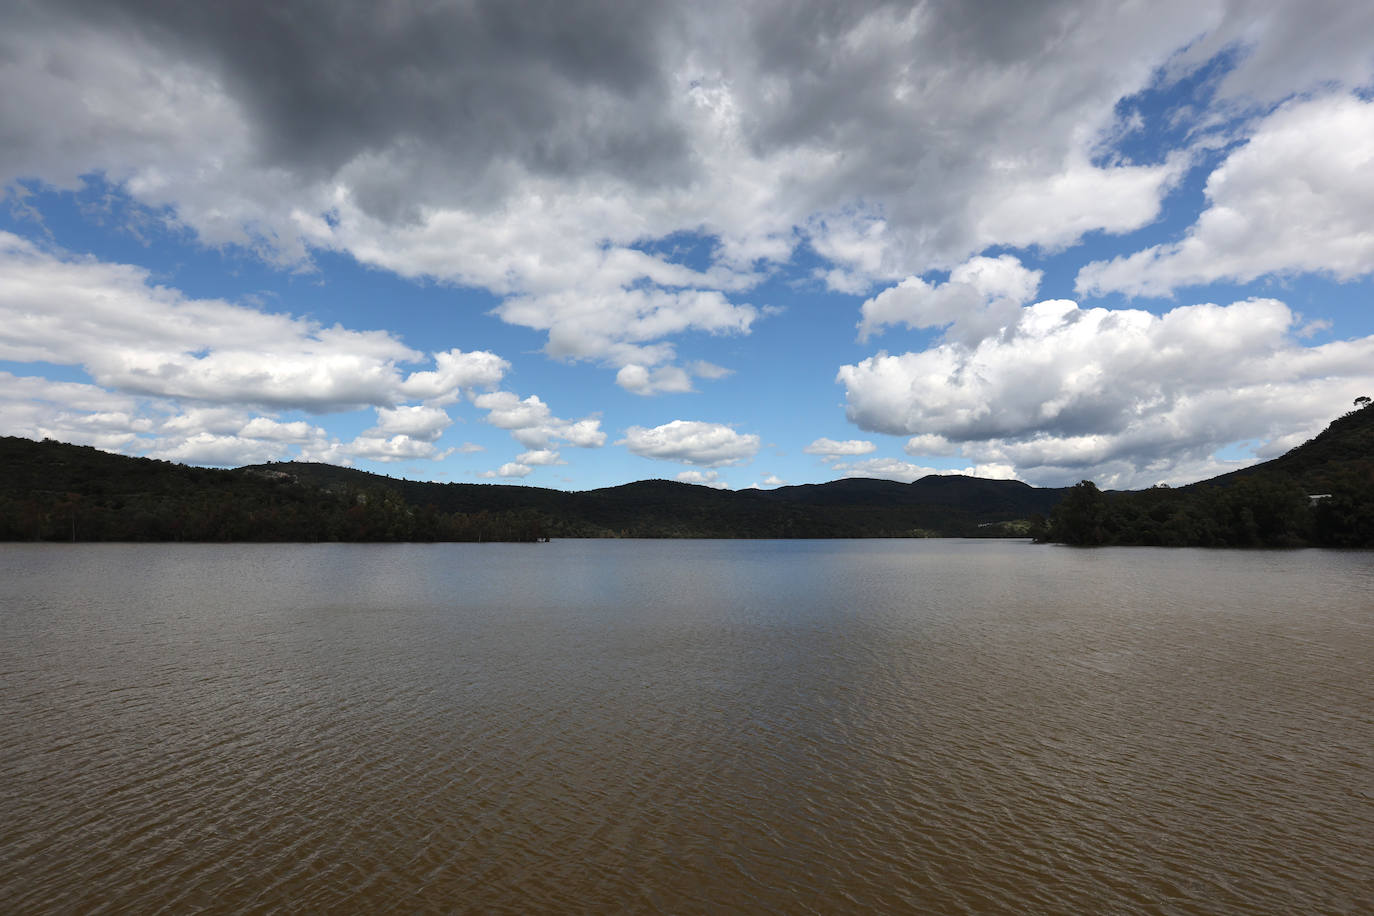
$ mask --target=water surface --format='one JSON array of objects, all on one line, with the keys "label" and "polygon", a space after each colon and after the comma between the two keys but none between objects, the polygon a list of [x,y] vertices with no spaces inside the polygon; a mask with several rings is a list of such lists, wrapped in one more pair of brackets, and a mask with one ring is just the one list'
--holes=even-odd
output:
[{"label": "water surface", "polygon": [[0,908],[7,912],[886,912],[1351,913],[1374,911],[1370,854],[1374,836],[1374,555],[1328,551],[1079,550],[982,541],[560,541],[543,545],[0,545]]}]

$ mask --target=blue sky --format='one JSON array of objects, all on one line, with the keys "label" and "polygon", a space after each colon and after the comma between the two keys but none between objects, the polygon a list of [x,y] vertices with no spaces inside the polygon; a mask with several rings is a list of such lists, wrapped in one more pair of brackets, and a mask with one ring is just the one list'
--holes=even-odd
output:
[{"label": "blue sky", "polygon": [[737,488],[866,476],[903,480],[956,471],[1056,486],[1085,478],[1121,488],[1187,482],[1282,453],[1374,389],[1374,51],[1374,7],[1356,2],[1035,3],[634,4],[176,4],[52,2],[8,3],[0,23],[0,434],[61,439],[125,453],[221,467],[283,459],[327,461],[410,478],[584,489],[655,477]]}]

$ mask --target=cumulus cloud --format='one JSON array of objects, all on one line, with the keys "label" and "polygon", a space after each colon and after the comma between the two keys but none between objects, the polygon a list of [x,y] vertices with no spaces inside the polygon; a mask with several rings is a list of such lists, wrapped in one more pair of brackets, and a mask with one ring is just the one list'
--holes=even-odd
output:
[{"label": "cumulus cloud", "polygon": [[753,458],[760,448],[760,438],[756,435],[739,433],[728,425],[710,422],[675,420],[669,423],[651,428],[633,426],[627,429],[625,438],[615,444],[627,446],[632,453],[648,458],[698,465],[709,468],[740,464]]},{"label": "cumulus cloud", "polygon": [[1263,275],[1321,271],[1343,280],[1374,273],[1374,232],[1369,229],[1369,214],[1374,211],[1374,103],[1347,94],[1292,101],[1261,121],[1251,138],[1210,174],[1206,186],[1207,205],[1183,239],[1110,260],[1090,263],[1080,270],[1076,283],[1078,292],[1091,295],[1114,291],[1139,296],[1168,296],[1175,288],[1223,279],[1247,282]]},{"label": "cumulus cloud", "polygon": [[678,367],[663,367],[652,370],[637,364],[629,364],[620,369],[616,377],[616,383],[621,387],[636,394],[649,395],[667,392],[688,392],[693,390],[689,373]]},{"label": "cumulus cloud", "polygon": [[975,257],[956,267],[945,283],[931,284],[912,276],[862,303],[859,337],[862,342],[888,325],[903,324],[909,328],[949,327],[948,337],[971,344],[1015,321],[1022,306],[1034,299],[1043,272],[1026,269],[1015,256],[1003,255],[997,258]]},{"label": "cumulus cloud", "polygon": [[447,412],[441,408],[421,405],[406,405],[393,408],[377,408],[377,425],[367,432],[372,435],[384,437],[398,435],[426,442],[435,442],[453,422]]},{"label": "cumulus cloud", "polygon": [[384,331],[355,331],[218,300],[191,299],[173,289],[152,284],[148,272],[135,266],[54,255],[11,233],[0,232],[0,359],[81,366],[98,385],[136,395],[328,412],[364,405],[389,406],[419,394],[441,400],[460,392],[464,385],[492,385],[506,369],[505,361],[489,353],[465,354],[457,350],[435,355],[437,370],[408,373],[401,367],[424,357]]},{"label": "cumulus cloud", "polygon": [[479,476],[485,478],[522,478],[527,476],[534,470],[531,466],[517,462],[509,462],[502,465],[497,469],[481,472]]},{"label": "cumulus cloud", "polygon": [[[1061,247],[1091,231],[1126,232],[1148,223],[1185,165],[1180,158],[1130,163],[1103,153],[1121,119],[1116,103],[1159,81],[1184,75],[1227,47],[1243,48],[1220,90],[1227,104],[1260,106],[1331,83],[1368,85],[1372,64],[1363,40],[1374,27],[1368,3],[1330,3],[1311,13],[1272,3],[1175,0],[1128,6],[1106,0],[1025,4],[736,4],[532,5],[510,0],[420,5],[316,4],[283,18],[261,3],[150,5],[129,0],[21,2],[0,16],[0,185],[28,179],[71,188],[95,173],[212,245],[235,244],[288,264],[331,250],[400,274],[483,287],[502,297],[498,317],[546,333],[548,354],[621,366],[669,366],[685,332],[747,334],[762,311],[732,300],[806,243],[825,260],[830,283],[850,291],[956,266],[991,245]],[[710,266],[692,271],[643,244],[683,231],[716,239]],[[209,380],[246,374],[238,363],[188,367]],[[417,379],[405,399],[441,397]],[[354,394],[324,385],[317,396],[331,403]],[[135,375],[167,368],[158,362],[130,367]]]},{"label": "cumulus cloud", "polygon": [[925,434],[911,437],[902,448],[908,455],[928,455],[945,456],[955,454],[958,450],[958,446],[939,435]]},{"label": "cumulus cloud", "polygon": [[497,391],[478,395],[473,398],[474,405],[488,411],[486,422],[509,431],[514,439],[528,449],[537,450],[547,449],[551,442],[560,441],[579,448],[596,448],[604,445],[606,437],[600,426],[600,420],[591,416],[573,422],[554,416],[549,406],[534,394],[521,400],[515,392]]},{"label": "cumulus cloud", "polygon": [[94,385],[72,382],[56,382],[37,377],[16,376],[0,370],[0,427],[6,434],[38,439],[48,438],[110,450],[122,449],[154,429],[154,420],[140,415],[141,406],[137,398],[112,392]]},{"label": "cumulus cloud", "polygon": [[532,466],[546,466],[566,464],[561,458],[559,451],[547,449],[525,451],[518,455],[514,461],[518,464]]},{"label": "cumulus cloud", "polygon": [[288,453],[286,442],[256,439],[231,435],[218,435],[208,432],[199,432],[183,438],[157,441],[146,451],[146,457],[198,465],[229,467],[263,463],[280,459]]},{"label": "cumulus cloud", "polygon": [[821,456],[825,461],[847,456],[855,456],[872,453],[876,450],[876,445],[870,441],[864,440],[852,440],[838,441],[823,437],[815,440],[803,449],[804,453]]},{"label": "cumulus cloud", "polygon": [[1013,334],[982,340],[975,348],[947,342],[924,351],[893,355],[881,354],[841,368],[836,379],[846,387],[848,417],[863,429],[893,434],[942,437],[978,462],[1014,465],[1022,478],[1038,483],[1063,483],[1093,475],[1114,486],[1177,480],[1175,468],[1200,467],[1222,446],[1243,440],[1266,440],[1298,430],[1315,434],[1337,408],[1374,385],[1374,337],[1304,348],[1290,338],[1295,316],[1281,301],[1255,298],[1225,306],[1209,304],[1179,307],[1161,316],[1138,310],[1083,309],[1071,302],[1054,299],[1025,308]]},{"label": "cumulus cloud", "polygon": [[303,421],[283,422],[260,416],[253,418],[243,425],[238,434],[245,438],[297,444],[303,444],[324,438],[326,434],[323,429]]},{"label": "cumulus cloud", "polygon": [[959,470],[938,469],[893,458],[879,457],[857,461],[836,463],[832,468],[846,478],[869,478],[890,480],[902,483],[910,483],[928,476],[958,474],[993,479],[1016,479],[1016,471],[1011,465],[990,463],[967,467]]},{"label": "cumulus cloud", "polygon": [[719,471],[702,471],[688,470],[676,474],[674,479],[686,483],[705,486],[717,489],[728,489],[728,483],[719,479]]},{"label": "cumulus cloud", "polygon": [[427,400],[431,405],[443,405],[457,400],[462,391],[490,390],[499,384],[510,367],[508,361],[488,351],[464,351],[456,349],[432,354],[437,369],[412,372],[400,385],[400,394],[409,399]]}]

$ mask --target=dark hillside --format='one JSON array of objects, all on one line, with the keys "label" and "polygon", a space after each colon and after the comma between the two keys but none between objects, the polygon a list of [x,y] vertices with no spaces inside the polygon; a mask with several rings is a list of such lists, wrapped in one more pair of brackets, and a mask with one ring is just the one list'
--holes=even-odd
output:
[{"label": "dark hillside", "polygon": [[1352,411],[1336,419],[1319,435],[1277,458],[1192,485],[1193,487],[1227,485],[1249,478],[1262,477],[1285,477],[1314,493],[1325,492],[1340,485],[1348,476],[1369,476],[1374,470],[1374,408],[1367,406]]},{"label": "dark hillside", "polygon": [[444,514],[407,504],[393,489],[369,485],[385,478],[351,472],[335,476],[327,488],[303,481],[274,465],[237,471],[196,468],[163,461],[114,455],[84,446],[9,437],[0,438],[0,540],[125,541],[349,541],[534,540],[544,535],[528,513]]},{"label": "dark hillside", "polygon": [[1358,408],[1336,419],[1319,435],[1278,458],[1185,487],[1103,494],[1087,480],[1072,489],[1053,513],[1043,539],[1077,545],[1127,544],[1180,546],[1298,547],[1303,546],[1374,547],[1374,405],[1356,403]]}]

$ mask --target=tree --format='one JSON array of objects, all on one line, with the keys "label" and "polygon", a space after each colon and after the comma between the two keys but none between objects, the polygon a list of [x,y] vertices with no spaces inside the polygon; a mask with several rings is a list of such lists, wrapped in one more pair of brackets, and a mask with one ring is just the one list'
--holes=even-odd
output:
[{"label": "tree", "polygon": [[1105,525],[1107,513],[1106,498],[1091,480],[1083,480],[1072,488],[1053,511],[1050,519],[1049,540],[1073,545],[1092,546],[1104,544],[1108,540]]}]

